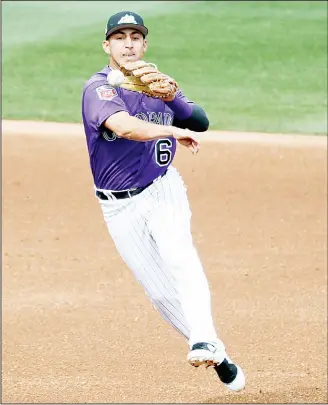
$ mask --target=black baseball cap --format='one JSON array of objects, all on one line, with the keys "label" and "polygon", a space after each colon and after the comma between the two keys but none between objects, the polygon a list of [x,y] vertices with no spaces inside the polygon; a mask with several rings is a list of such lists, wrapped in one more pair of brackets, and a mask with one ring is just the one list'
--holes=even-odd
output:
[{"label": "black baseball cap", "polygon": [[145,36],[148,34],[148,29],[144,25],[142,17],[135,13],[130,11],[122,11],[111,16],[108,21],[105,32],[105,39],[107,39],[113,32],[117,31],[121,28],[134,28],[139,31]]}]

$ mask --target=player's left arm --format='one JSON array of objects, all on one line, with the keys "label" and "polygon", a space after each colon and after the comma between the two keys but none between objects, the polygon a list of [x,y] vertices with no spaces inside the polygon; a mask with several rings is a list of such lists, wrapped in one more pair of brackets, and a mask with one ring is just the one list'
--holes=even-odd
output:
[{"label": "player's left arm", "polygon": [[154,64],[143,61],[137,61],[125,64],[120,69],[123,74],[123,81],[120,86],[129,90],[138,91],[156,98],[160,98],[171,110],[174,114],[173,126],[183,129],[188,129],[195,132],[203,132],[207,130],[209,126],[209,122],[205,112],[202,108],[187,99],[184,95],[174,79],[160,72]]},{"label": "player's left arm", "polygon": [[205,112],[201,107],[194,103],[189,101],[183,94],[180,89],[172,101],[166,101],[166,103],[170,109],[174,112],[174,119],[172,125],[180,128],[187,129],[197,132],[202,132],[206,131],[209,127],[209,121]]}]

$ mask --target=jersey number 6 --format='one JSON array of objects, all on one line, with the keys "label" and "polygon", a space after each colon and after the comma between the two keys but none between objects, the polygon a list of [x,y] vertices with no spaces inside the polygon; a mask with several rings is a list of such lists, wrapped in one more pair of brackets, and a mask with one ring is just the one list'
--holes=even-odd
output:
[{"label": "jersey number 6", "polygon": [[155,150],[156,162],[159,166],[165,166],[170,162],[172,157],[172,153],[170,149],[172,146],[172,141],[168,139],[161,139],[156,142]]}]

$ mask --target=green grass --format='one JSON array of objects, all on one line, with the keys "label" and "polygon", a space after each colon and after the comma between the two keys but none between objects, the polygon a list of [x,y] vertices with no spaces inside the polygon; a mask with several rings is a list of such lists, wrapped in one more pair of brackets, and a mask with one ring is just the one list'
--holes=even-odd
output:
[{"label": "green grass", "polygon": [[[211,128],[230,130],[327,134],[327,3],[318,1],[290,2],[274,1],[234,1],[210,2],[124,2],[124,9],[131,9],[142,14],[150,31],[148,52],[145,59],[156,63],[161,70],[175,77],[183,91],[188,97],[204,107],[210,118]],[[81,122],[81,91],[84,82],[107,62],[101,46],[105,24],[109,15],[122,9],[119,2],[7,2],[3,2],[3,90],[2,111],[4,119],[38,119],[56,121]]]}]

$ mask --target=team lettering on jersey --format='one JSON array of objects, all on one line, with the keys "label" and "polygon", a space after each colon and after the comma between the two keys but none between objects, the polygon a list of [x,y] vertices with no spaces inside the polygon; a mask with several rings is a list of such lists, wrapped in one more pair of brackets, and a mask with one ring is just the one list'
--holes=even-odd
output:
[{"label": "team lettering on jersey", "polygon": [[104,128],[102,132],[102,135],[105,140],[109,142],[115,141],[117,138],[118,137],[116,133],[106,128]]},{"label": "team lettering on jersey", "polygon": [[148,122],[160,125],[171,125],[173,121],[173,117],[170,113],[154,112],[149,112],[145,113],[141,112],[135,115],[135,117]]},{"label": "team lettering on jersey", "polygon": [[[173,116],[169,113],[155,112],[151,112],[143,113],[145,112],[141,112],[136,114],[135,113],[135,117],[144,121],[160,125],[171,125],[173,121]],[[118,135],[114,132],[110,132],[110,130],[106,129],[102,131],[102,134],[103,138],[107,141],[111,142],[117,139]]]}]

